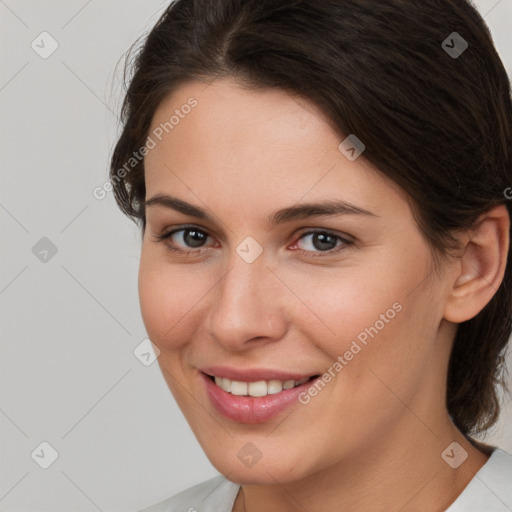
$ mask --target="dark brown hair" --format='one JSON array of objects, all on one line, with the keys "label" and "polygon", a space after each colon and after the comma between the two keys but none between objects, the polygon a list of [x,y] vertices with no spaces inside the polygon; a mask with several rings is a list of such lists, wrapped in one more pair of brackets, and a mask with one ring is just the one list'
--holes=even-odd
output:
[{"label": "dark brown hair", "polygon": [[[127,65],[132,72],[122,109],[123,130],[111,158],[110,179],[116,200],[122,211],[145,229],[145,190],[143,158],[126,173],[126,163],[146,142],[154,112],[163,99],[186,81],[231,77],[252,88],[276,87],[305,97],[322,109],[340,135],[355,134],[367,146],[363,156],[408,193],[417,224],[435,252],[445,256],[454,245],[456,232],[471,228],[479,216],[498,204],[506,204],[510,215],[512,201],[507,201],[504,191],[512,185],[512,112],[510,84],[487,27],[478,12],[467,0],[178,0],[170,4]],[[504,355],[512,327],[512,268],[510,247],[504,280],[492,299],[476,317],[459,324],[450,359],[447,387],[447,408],[455,424],[465,435],[483,431],[495,423],[499,415],[498,383],[504,384],[505,369]],[[462,47],[454,31],[469,45],[460,56],[448,50]]]}]

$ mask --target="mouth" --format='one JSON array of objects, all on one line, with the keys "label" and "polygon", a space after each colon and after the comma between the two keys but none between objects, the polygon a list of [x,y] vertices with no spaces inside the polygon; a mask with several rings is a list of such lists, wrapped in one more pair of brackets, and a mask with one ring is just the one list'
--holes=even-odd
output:
[{"label": "mouth", "polygon": [[[264,423],[273,419],[290,407],[297,406],[301,395],[319,378],[320,374],[305,376],[296,374],[294,379],[289,378],[284,380],[274,378],[262,379],[261,372],[257,372],[253,375],[246,377],[247,381],[231,379],[199,371],[199,375],[204,382],[206,394],[213,408],[224,417],[237,423],[254,424]],[[267,373],[268,377],[276,377]],[[232,370],[231,374],[238,373]],[[285,375],[289,377],[293,375]]]},{"label": "mouth", "polygon": [[250,382],[233,380],[226,378],[207,374],[203,372],[205,376],[217,386],[226,392],[232,395],[237,396],[262,397],[275,394],[298,387],[321,376],[318,374],[296,380],[295,379],[281,380],[276,379],[253,381]]}]

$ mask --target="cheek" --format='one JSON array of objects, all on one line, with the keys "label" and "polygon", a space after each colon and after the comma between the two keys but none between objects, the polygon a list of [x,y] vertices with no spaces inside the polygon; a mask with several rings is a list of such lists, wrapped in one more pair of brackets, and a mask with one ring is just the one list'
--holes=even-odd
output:
[{"label": "cheek", "polygon": [[368,427],[368,436],[378,422],[391,422],[403,412],[403,402],[411,403],[422,389],[432,388],[435,380],[433,377],[442,373],[442,366],[436,363],[438,358],[436,351],[437,314],[428,290],[418,290],[416,294],[401,294],[397,288],[390,296],[386,294],[377,306],[370,309],[372,314],[349,317],[346,334],[341,335],[338,353],[343,356],[343,368],[340,372],[336,389],[338,403],[348,416],[359,415],[360,424]]},{"label": "cheek", "polygon": [[[361,402],[373,403],[376,396],[389,393],[372,372],[381,377],[389,384],[405,388],[419,377],[424,365],[431,357],[439,314],[438,307],[428,281],[421,282],[430,271],[430,260],[421,261],[419,255],[415,265],[403,265],[394,258],[389,258],[376,269],[369,266],[338,269],[334,272],[315,276],[305,275],[295,277],[301,297],[308,308],[301,307],[305,314],[300,316],[301,328],[322,352],[332,366],[342,357],[341,363],[331,370],[337,375],[344,375],[338,380],[349,396],[358,396]],[[288,282],[295,282],[290,274]]]},{"label": "cheek", "polygon": [[[387,279],[379,283],[379,273],[352,267],[333,269],[325,273],[288,275],[285,282],[293,283],[301,300],[295,308],[302,313],[294,315],[294,320],[309,337],[333,360],[351,348],[353,341],[364,347],[364,343],[391,330],[391,325],[399,321],[403,311],[403,299],[402,284],[396,280],[392,282]],[[381,273],[381,277],[390,273]],[[359,350],[355,346],[354,351]]]},{"label": "cheek", "polygon": [[152,341],[162,352],[179,348],[181,340],[186,340],[191,326],[186,320],[200,301],[207,291],[208,283],[203,287],[190,271],[180,271],[179,267],[174,267],[157,264],[150,256],[143,253],[141,257],[138,279],[139,300],[142,317],[149,337]]}]

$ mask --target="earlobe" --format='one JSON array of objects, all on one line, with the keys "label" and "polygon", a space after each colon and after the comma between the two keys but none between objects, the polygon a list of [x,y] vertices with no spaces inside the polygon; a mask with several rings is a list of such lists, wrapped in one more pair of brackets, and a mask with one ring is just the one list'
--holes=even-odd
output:
[{"label": "earlobe", "polygon": [[444,318],[449,321],[459,323],[469,320],[478,314],[491,299],[498,289],[503,279],[507,262],[509,243],[510,219],[506,205],[501,205],[480,216],[469,236],[462,255],[459,260],[458,271],[450,291],[445,307]]}]

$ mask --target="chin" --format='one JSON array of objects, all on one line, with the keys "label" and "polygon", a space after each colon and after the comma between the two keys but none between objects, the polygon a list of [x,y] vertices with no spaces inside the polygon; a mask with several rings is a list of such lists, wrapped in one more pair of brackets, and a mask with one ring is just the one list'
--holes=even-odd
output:
[{"label": "chin", "polygon": [[248,459],[245,461],[239,459],[235,451],[232,456],[228,459],[225,455],[217,457],[207,455],[211,463],[217,470],[229,480],[240,485],[275,485],[277,480],[280,484],[285,484],[299,480],[306,477],[308,474],[307,468],[302,467],[290,460],[285,461],[282,459],[266,458],[263,456],[255,462]]}]

